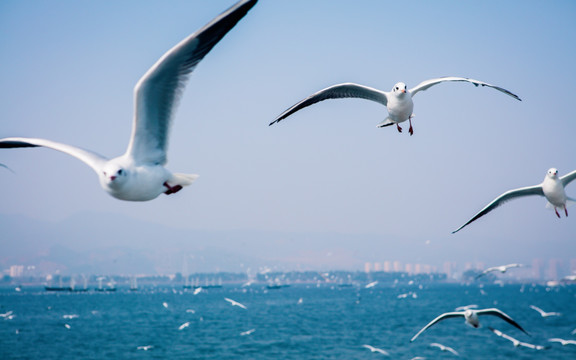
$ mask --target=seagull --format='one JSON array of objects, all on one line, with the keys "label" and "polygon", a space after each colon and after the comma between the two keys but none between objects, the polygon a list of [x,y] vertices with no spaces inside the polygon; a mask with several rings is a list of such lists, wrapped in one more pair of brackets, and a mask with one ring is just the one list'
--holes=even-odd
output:
[{"label": "seagull", "polygon": [[476,279],[487,274],[491,272],[498,271],[502,272],[500,273],[505,273],[507,270],[511,268],[521,267],[524,265],[513,263],[515,264],[510,264],[506,265],[491,267],[486,269],[481,273],[476,276]]},{"label": "seagull", "polygon": [[445,351],[450,352],[455,355],[459,357],[459,353],[457,351],[450,347],[437,343],[431,343],[430,346],[439,348],[441,351]]},{"label": "seagull", "polygon": [[527,334],[528,334],[524,329],[509,316],[500,310],[495,308],[490,308],[488,309],[475,310],[473,309],[468,309],[464,311],[456,312],[451,312],[445,313],[439,316],[433,320],[418,332],[409,342],[413,342],[420,334],[433,325],[440,321],[448,318],[459,317],[464,317],[467,324],[475,328],[479,328],[479,315],[492,315],[497,316]]},{"label": "seagull", "polygon": [[526,187],[510,190],[499,196],[486,206],[466,223],[451,233],[457,232],[472,222],[488,213],[505,202],[518,197],[533,195],[537,195],[544,196],[548,201],[547,207],[554,208],[556,215],[560,218],[557,208],[564,209],[566,216],[568,216],[567,207],[569,202],[576,202],[576,199],[571,198],[566,195],[564,188],[576,178],[576,170],[569,173],[561,177],[558,177],[558,170],[554,168],[550,168],[547,173],[542,183],[538,185]]},{"label": "seagull", "polygon": [[576,281],[576,275],[572,274],[574,275],[568,275],[562,278],[562,280],[567,281]]},{"label": "seagull", "polygon": [[378,283],[378,281],[374,281],[370,283],[365,286],[366,289],[371,288],[377,285]]},{"label": "seagull", "polygon": [[1,319],[2,318],[6,318],[4,319],[11,317],[13,315],[13,311],[8,311],[8,312],[0,314]]},{"label": "seagull", "polygon": [[542,317],[559,316],[563,315],[562,314],[557,312],[546,312],[540,308],[536,306],[532,305],[530,305],[530,308],[534,309],[535,311],[539,312]]},{"label": "seagull", "polygon": [[167,309],[169,306],[167,302],[164,302],[162,303],[163,307]]},{"label": "seagull", "polygon": [[240,336],[246,336],[252,334],[254,332],[255,332],[256,329],[251,329],[240,333]]},{"label": "seagull", "polygon": [[138,345],[137,350],[142,350],[147,351],[152,348],[154,347],[151,345],[147,345],[145,346],[139,346]]},{"label": "seagull", "polygon": [[76,314],[67,314],[62,316],[64,317],[62,318],[67,319],[72,319],[77,318],[80,316]]},{"label": "seagull", "polygon": [[183,323],[183,324],[179,326],[178,330],[180,331],[188,327],[189,327],[190,323],[191,322],[187,322]]},{"label": "seagull", "polygon": [[64,327],[69,330],[71,329],[71,326],[68,324],[64,324]]},{"label": "seagull", "polygon": [[198,294],[203,290],[202,287],[198,287],[194,289],[193,294],[193,295],[197,295]]},{"label": "seagull", "polygon": [[306,107],[327,99],[350,98],[360,98],[377,102],[387,107],[388,117],[376,126],[383,127],[396,124],[398,132],[403,132],[398,123],[408,120],[410,124],[409,132],[412,136],[413,130],[411,119],[415,116],[412,112],[414,106],[412,98],[417,93],[440,83],[450,81],[470,82],[476,86],[487,86],[493,88],[521,101],[518,96],[503,88],[480,81],[468,78],[449,76],[427,80],[422,82],[415,87],[408,90],[406,85],[402,82],[395,84],[391,91],[387,92],[366,86],[353,83],[344,83],[331,86],[315,93],[294,105],[282,113],[273,121],[268,125],[272,125],[286,118],[296,112]]},{"label": "seagull", "polygon": [[362,346],[368,349],[372,352],[376,352],[381,354],[384,355],[389,356],[390,354],[386,351],[382,349],[374,347],[370,345],[365,345],[367,344],[363,345]]},{"label": "seagull", "polygon": [[173,173],[164,167],[167,161],[167,150],[169,130],[175,110],[188,78],[196,66],[208,53],[236,24],[256,4],[257,0],[241,0],[218,16],[198,31],[187,37],[163,55],[144,75],[138,82],[134,89],[135,112],[133,122],[132,133],[126,153],[118,157],[109,159],[94,152],[77,147],[44,139],[16,137],[0,139],[0,148],[45,147],[60,151],[77,158],[92,168],[98,176],[103,189],[117,199],[129,201],[146,201],[154,199],[163,193],[169,195],[177,192],[198,178],[196,174]]},{"label": "seagull", "polygon": [[569,345],[576,345],[576,340],[567,340],[559,338],[552,338],[547,340],[550,342],[556,342],[560,343],[564,346]]},{"label": "seagull", "polygon": [[515,347],[517,347],[521,346],[537,350],[542,350],[547,348],[545,347],[540,345],[536,345],[520,341],[506,334],[505,334],[498,330],[491,327],[489,327],[490,330],[500,337],[504,338],[512,342]]},{"label": "seagull", "polygon": [[236,306],[240,307],[244,309],[246,309],[248,308],[244,305],[234,300],[227,298],[224,299],[232,304],[232,306]]}]

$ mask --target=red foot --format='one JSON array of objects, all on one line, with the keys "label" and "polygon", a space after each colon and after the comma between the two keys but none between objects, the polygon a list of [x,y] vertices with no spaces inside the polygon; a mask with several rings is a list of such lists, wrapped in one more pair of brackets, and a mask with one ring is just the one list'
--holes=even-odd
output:
[{"label": "red foot", "polygon": [[163,192],[168,195],[176,193],[182,189],[183,187],[180,185],[171,186],[166,182],[162,184],[169,190]]},{"label": "red foot", "polygon": [[396,126],[397,125],[398,132],[402,133],[402,129],[397,122]]},{"label": "red foot", "polygon": [[414,132],[413,129],[411,122],[411,117],[409,117],[409,121],[410,125],[409,130],[410,136],[412,136]]},{"label": "red foot", "polygon": [[558,218],[560,218],[560,214],[558,212],[556,208],[554,208],[556,214]]},{"label": "red foot", "polygon": [[565,205],[565,209],[564,207],[566,217],[568,217],[567,207]]}]

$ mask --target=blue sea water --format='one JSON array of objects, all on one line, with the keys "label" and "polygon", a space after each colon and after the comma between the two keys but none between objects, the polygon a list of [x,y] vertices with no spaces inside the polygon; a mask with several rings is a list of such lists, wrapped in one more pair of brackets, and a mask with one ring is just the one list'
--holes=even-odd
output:
[{"label": "blue sea water", "polygon": [[[0,313],[12,312],[13,318],[0,318],[0,359],[364,359],[387,358],[381,354],[371,352],[361,345],[368,344],[388,351],[391,359],[411,359],[418,356],[428,359],[448,359],[456,356],[429,346],[435,342],[455,348],[463,359],[576,359],[576,347],[550,343],[546,340],[553,337],[576,339],[571,333],[576,327],[576,286],[547,287],[529,285],[479,286],[432,284],[421,287],[352,287],[295,285],[272,291],[256,284],[249,287],[229,286],[205,290],[196,295],[189,291],[170,288],[141,289],[135,292],[120,289],[116,292],[50,293],[40,288],[25,288],[18,293],[12,288],[0,288]],[[533,336],[527,336],[497,317],[481,316],[481,328],[477,329],[465,325],[463,319],[447,319],[430,328],[411,344],[410,339],[419,329],[440,314],[468,304],[478,304],[481,308],[497,307],[510,315]],[[520,340],[551,347],[541,351],[515,346],[510,342],[493,334],[487,326],[494,327]],[[548,311],[560,311],[562,316],[544,318],[528,307],[533,304]],[[232,305],[223,298],[231,298],[246,305],[247,310]],[[152,345],[147,352],[137,347]],[[187,322],[189,326],[179,330],[180,326]],[[254,329],[249,335],[241,334]]]}]

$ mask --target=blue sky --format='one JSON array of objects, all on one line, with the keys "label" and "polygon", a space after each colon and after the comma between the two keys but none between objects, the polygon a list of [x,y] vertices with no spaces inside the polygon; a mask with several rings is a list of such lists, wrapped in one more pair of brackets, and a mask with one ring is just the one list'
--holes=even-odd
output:
[{"label": "blue sky", "polygon": [[[491,263],[492,248],[510,254],[510,262],[542,256],[564,258],[576,253],[576,207],[569,218],[559,220],[545,206],[545,198],[528,198],[512,201],[454,235],[450,233],[504,190],[541,183],[548,168],[557,167],[561,175],[576,169],[576,122],[572,105],[576,87],[576,3],[568,1],[400,2],[260,1],[195,69],[176,114],[170,142],[168,168],[176,172],[201,174],[198,181],[175,196],[164,196],[147,203],[120,202],[103,192],[93,171],[75,159],[48,149],[3,150],[0,159],[17,173],[0,170],[0,215],[21,215],[37,220],[58,222],[80,213],[127,217],[173,228],[227,231],[248,230],[306,234],[370,234],[383,239],[374,245],[373,260],[390,257],[398,242],[413,244],[414,257],[426,255],[439,261],[475,259]],[[47,2],[6,1],[0,3],[0,136],[41,137],[84,147],[110,157],[120,155],[127,148],[132,116],[132,91],[136,82],[165,51],[231,5],[234,1],[106,2],[51,1]],[[499,85],[521,96],[522,103],[491,89],[460,83],[443,83],[415,96],[414,136],[375,126],[386,117],[385,107],[363,100],[335,100],[318,103],[269,128],[267,124],[286,108],[317,90],[341,82],[354,82],[388,91],[399,80],[411,87],[426,79],[448,75],[469,77]],[[111,237],[130,232],[129,228],[114,228]],[[566,193],[576,198],[576,184],[571,184]]]}]

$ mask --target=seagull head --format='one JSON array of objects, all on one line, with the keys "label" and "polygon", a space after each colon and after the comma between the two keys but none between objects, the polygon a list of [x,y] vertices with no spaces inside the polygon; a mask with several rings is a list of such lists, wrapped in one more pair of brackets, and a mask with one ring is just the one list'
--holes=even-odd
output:
[{"label": "seagull head", "polygon": [[392,90],[392,92],[398,95],[406,94],[407,92],[407,85],[402,82],[400,82],[395,84]]},{"label": "seagull head", "polygon": [[127,175],[127,171],[123,167],[118,164],[114,162],[109,162],[103,167],[101,175],[101,179],[102,183],[109,187],[115,188],[122,184],[125,180]]},{"label": "seagull head", "polygon": [[550,168],[547,173],[547,176],[551,178],[556,178],[558,174],[558,170],[555,168]]},{"label": "seagull head", "polygon": [[471,326],[475,328],[479,328],[479,322],[478,315],[475,310],[470,309],[468,309],[464,311],[464,315],[466,323]]}]

